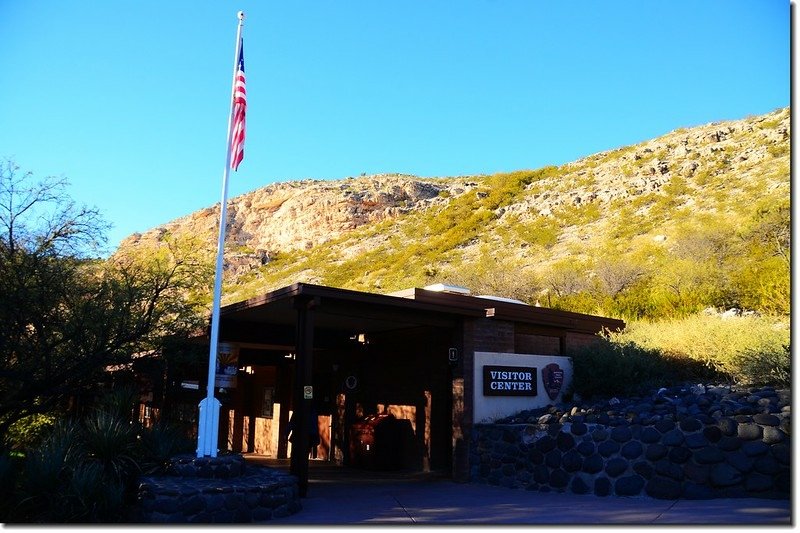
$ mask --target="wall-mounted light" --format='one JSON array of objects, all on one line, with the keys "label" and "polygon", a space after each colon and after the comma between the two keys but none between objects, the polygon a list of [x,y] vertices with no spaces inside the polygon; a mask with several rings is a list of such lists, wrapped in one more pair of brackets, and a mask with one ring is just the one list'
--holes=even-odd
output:
[{"label": "wall-mounted light", "polygon": [[296,357],[294,353],[289,353],[285,355],[284,354],[284,358],[288,359],[295,360]]},{"label": "wall-mounted light", "polygon": [[356,341],[362,344],[368,344],[369,342],[367,338],[365,333],[358,333],[360,334],[351,335],[350,340]]}]

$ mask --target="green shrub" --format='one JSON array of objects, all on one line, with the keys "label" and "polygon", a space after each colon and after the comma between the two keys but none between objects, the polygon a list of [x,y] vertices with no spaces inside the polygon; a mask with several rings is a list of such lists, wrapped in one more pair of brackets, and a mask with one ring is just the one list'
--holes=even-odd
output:
[{"label": "green shrub", "polygon": [[618,334],[610,334],[600,338],[597,344],[585,347],[570,354],[573,360],[573,377],[572,390],[584,398],[642,394],[654,388],[678,384],[688,381],[706,380],[720,377],[715,372],[699,362],[686,357],[667,354],[657,349],[644,347],[631,341],[619,338]]},{"label": "green shrub", "polygon": [[749,385],[769,385],[787,388],[791,386],[791,356],[790,345],[786,344],[778,348],[771,347],[763,348],[748,348],[737,354],[734,365],[737,371],[737,381]]},{"label": "green shrub", "polygon": [[5,445],[12,450],[20,451],[37,446],[38,444],[54,426],[56,419],[54,415],[50,414],[35,414],[22,418],[11,425],[5,438]]},{"label": "green shrub", "polygon": [[575,205],[571,204],[558,207],[554,210],[554,217],[562,223],[562,226],[573,225],[581,226],[589,224],[600,219],[602,212],[599,203],[595,202]]},{"label": "green shrub", "polygon": [[697,382],[710,380],[732,382],[742,385],[770,385],[778,387],[789,387],[791,380],[791,356],[789,340],[790,336],[788,318],[745,316],[725,317],[701,314],[674,320],[653,322],[643,321],[629,322],[625,331],[607,334],[601,338],[596,346],[588,347],[572,354],[574,368],[573,389],[583,396],[637,394],[649,389],[691,381]]},{"label": "green shrub", "polygon": [[554,218],[538,217],[528,223],[519,223],[512,226],[516,231],[518,236],[525,242],[547,248],[551,248],[557,243],[560,232],[559,222]]},{"label": "green shrub", "polygon": [[[790,332],[788,318],[781,319],[770,317],[746,316],[723,317],[716,315],[699,314],[676,320],[652,322],[632,322],[628,324],[626,330],[619,338],[652,349],[701,362],[708,367],[733,377],[737,382],[744,383],[750,382],[749,369],[758,368],[760,364],[748,363],[749,358],[755,354],[780,354],[789,343]],[[775,355],[769,355],[766,360],[776,360]]]},{"label": "green shrub", "polygon": [[786,143],[780,143],[782,144],[771,145],[767,147],[767,151],[774,157],[780,157],[786,155],[790,153],[790,146]]}]

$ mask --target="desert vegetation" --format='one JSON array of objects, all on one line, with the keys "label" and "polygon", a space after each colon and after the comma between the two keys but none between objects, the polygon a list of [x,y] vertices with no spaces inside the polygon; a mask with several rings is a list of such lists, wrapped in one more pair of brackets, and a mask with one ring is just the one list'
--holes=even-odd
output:
[{"label": "desert vegetation", "polygon": [[780,388],[791,388],[791,359],[789,321],[788,317],[745,315],[730,312],[722,314],[710,311],[674,320],[654,321],[633,321],[621,332],[606,332],[597,347],[572,352],[575,376],[574,390],[582,397],[642,394],[662,387],[690,383],[712,383],[747,387],[767,385]]},{"label": "desert vegetation", "polygon": [[48,178],[39,181],[8,160],[0,168],[0,492],[0,519],[4,522],[68,523],[126,521],[137,474],[159,468],[166,456],[185,448],[180,432],[159,424],[146,429],[138,424],[139,392],[125,389],[110,376],[126,373],[134,362],[160,357],[163,346],[191,333],[203,322],[203,307],[194,291],[204,291],[205,275],[193,257],[193,251],[177,245],[159,247],[148,254],[121,254],[106,261],[95,256],[103,241],[104,223],[96,210],[75,205],[67,193],[65,180]]},{"label": "desert vegetation", "polygon": [[15,451],[0,453],[0,520],[5,523],[123,523],[135,520],[138,475],[164,472],[170,458],[177,454],[191,452],[194,444],[178,426],[161,422],[147,428],[140,424],[135,408],[138,403],[138,391],[126,387],[104,393],[81,417],[38,417],[35,424],[17,424],[18,429],[34,427],[37,431],[23,435],[18,431],[12,431],[5,440]]}]

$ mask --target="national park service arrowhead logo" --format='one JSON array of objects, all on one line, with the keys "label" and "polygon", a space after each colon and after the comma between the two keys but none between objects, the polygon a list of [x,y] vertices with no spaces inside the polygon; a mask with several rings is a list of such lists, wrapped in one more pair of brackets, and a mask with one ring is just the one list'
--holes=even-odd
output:
[{"label": "national park service arrowhead logo", "polygon": [[554,401],[558,395],[562,387],[564,379],[564,372],[557,363],[551,363],[542,368],[542,375],[544,387],[550,399]]}]

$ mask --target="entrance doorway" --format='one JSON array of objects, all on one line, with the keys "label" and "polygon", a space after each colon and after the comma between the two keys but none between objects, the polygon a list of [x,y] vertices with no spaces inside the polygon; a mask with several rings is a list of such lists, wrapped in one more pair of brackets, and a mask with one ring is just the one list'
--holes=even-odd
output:
[{"label": "entrance doorway", "polygon": [[[420,327],[409,330],[375,333],[354,339],[346,346],[321,346],[314,350],[313,373],[314,406],[319,444],[309,451],[309,459],[357,468],[411,471],[449,471],[451,462],[451,372],[447,358],[450,331]],[[243,348],[240,352],[240,365],[247,371],[240,374],[236,388],[229,391],[230,400],[222,404],[227,414],[227,442],[229,450],[276,459],[290,457],[292,445],[288,438],[290,420],[293,412],[294,360],[274,351]]]}]

